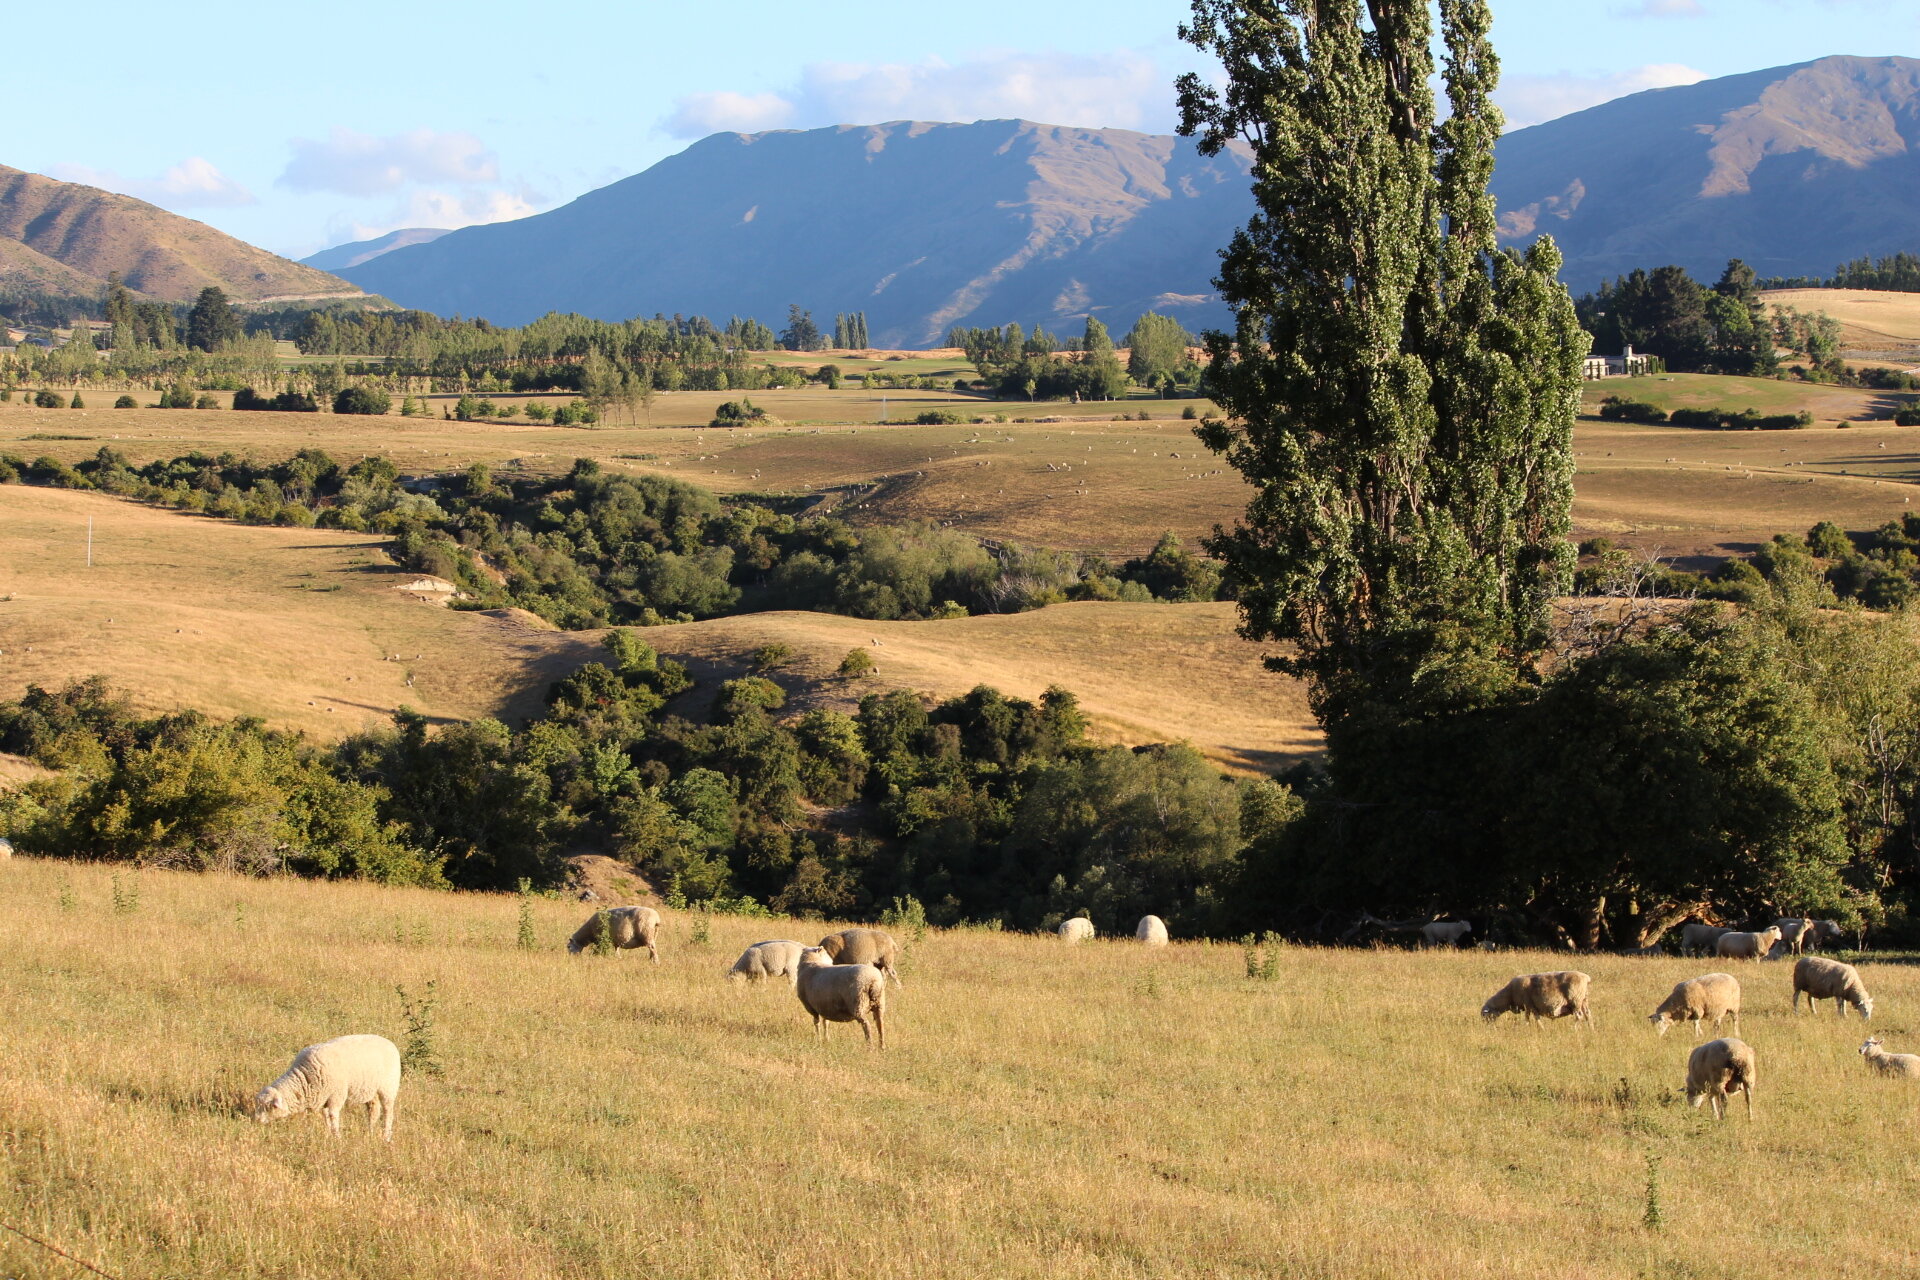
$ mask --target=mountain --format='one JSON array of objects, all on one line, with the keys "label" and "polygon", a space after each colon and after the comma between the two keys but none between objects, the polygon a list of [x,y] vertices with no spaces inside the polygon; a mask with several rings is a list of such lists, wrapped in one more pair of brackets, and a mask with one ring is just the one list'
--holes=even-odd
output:
[{"label": "mountain", "polygon": [[1549,232],[1568,258],[1562,275],[1578,293],[1633,268],[1676,263],[1711,282],[1732,257],[1741,257],[1762,276],[1829,275],[1842,260],[1920,248],[1920,59],[1833,56],[1801,64],[1643,92],[1506,135],[1500,143],[1494,182],[1504,240],[1519,245]]},{"label": "mountain", "polygon": [[330,272],[357,266],[396,249],[429,242],[449,233],[448,229],[430,228],[410,228],[393,231],[377,238],[334,246],[299,260],[302,264]]},{"label": "mountain", "polygon": [[0,290],[52,291],[91,296],[101,293],[109,272],[118,271],[129,288],[148,297],[168,301],[190,301],[207,285],[217,285],[238,302],[277,297],[359,296],[359,288],[339,278],[271,254],[204,225],[134,198],[0,166]]},{"label": "mountain", "polygon": [[708,137],[641,173],[587,194],[559,209],[511,222],[467,228],[339,270],[357,285],[408,306],[520,324],[556,308],[612,319],[657,312],[755,316],[779,329],[792,302],[810,308],[828,328],[836,311],[864,311],[879,346],[917,346],[940,341],[953,324],[1045,323],[1066,330],[1091,311],[1124,329],[1148,308],[1174,314],[1192,325],[1224,322],[1226,312],[1209,295],[1219,249],[1251,211],[1245,151],[1202,158],[1190,140],[1113,129],[1093,130],[1002,120],[962,124],[908,122]]}]

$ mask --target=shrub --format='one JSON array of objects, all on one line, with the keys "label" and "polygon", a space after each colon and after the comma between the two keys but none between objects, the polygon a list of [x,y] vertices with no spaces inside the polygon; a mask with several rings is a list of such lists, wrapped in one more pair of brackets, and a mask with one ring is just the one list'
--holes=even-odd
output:
[{"label": "shrub", "polygon": [[709,425],[716,427],[732,427],[763,420],[767,417],[766,410],[753,405],[750,399],[744,398],[737,402],[732,401],[722,402],[717,408]]},{"label": "shrub", "polygon": [[876,669],[877,663],[866,649],[857,647],[849,650],[837,668],[837,672],[841,677],[850,679],[868,676]]},{"label": "shrub", "polygon": [[960,414],[944,410],[931,410],[920,413],[912,420],[915,425],[955,425],[962,424],[965,420]]},{"label": "shrub", "polygon": [[75,409],[84,409],[85,405],[81,395],[76,391],[72,398],[68,407]]},{"label": "shrub", "polygon": [[201,410],[217,409],[221,407],[216,397],[210,394],[202,394],[196,398],[194,407]]},{"label": "shrub", "polygon": [[390,411],[392,402],[389,396],[366,387],[357,386],[343,389],[334,397],[333,412],[337,414],[370,415],[385,415]]},{"label": "shrub", "polygon": [[1907,426],[1920,426],[1920,406],[1910,406],[1896,412],[1893,419],[1894,425]]},{"label": "shrub", "polygon": [[577,400],[553,410],[551,421],[555,426],[578,425],[589,425],[597,422],[597,414],[586,402]]},{"label": "shrub", "polygon": [[117,398],[113,407],[117,409],[139,408],[138,402],[130,395],[123,395]]},{"label": "shrub", "polygon": [[789,664],[795,656],[793,648],[785,643],[775,642],[760,647],[752,654],[751,663],[753,670],[758,671],[772,670]]},{"label": "shrub", "polygon": [[34,394],[33,401],[34,407],[45,408],[64,408],[66,404],[65,399],[52,391],[43,389]]},{"label": "shrub", "polygon": [[1199,415],[1196,408],[1191,405],[1183,406],[1180,417],[1184,420],[1192,420],[1197,419]]},{"label": "shrub", "polygon": [[1603,420],[1632,422],[1653,425],[1670,421],[1667,412],[1650,403],[1624,400],[1617,396],[1608,396],[1603,400],[1598,414]]}]

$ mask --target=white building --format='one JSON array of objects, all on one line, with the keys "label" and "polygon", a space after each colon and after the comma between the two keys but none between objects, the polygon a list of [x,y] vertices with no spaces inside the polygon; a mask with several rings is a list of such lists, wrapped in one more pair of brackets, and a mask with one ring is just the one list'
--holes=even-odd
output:
[{"label": "white building", "polygon": [[1629,343],[1619,356],[1590,355],[1584,359],[1583,377],[1590,380],[1614,376],[1636,376],[1651,372],[1651,357],[1644,354],[1636,354]]}]

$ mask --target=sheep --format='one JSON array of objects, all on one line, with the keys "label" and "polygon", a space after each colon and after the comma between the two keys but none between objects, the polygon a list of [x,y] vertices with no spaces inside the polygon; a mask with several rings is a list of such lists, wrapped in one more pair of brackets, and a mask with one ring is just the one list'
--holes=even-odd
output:
[{"label": "sheep", "polygon": [[1732,976],[1724,973],[1712,973],[1680,982],[1649,1017],[1660,1035],[1664,1035],[1673,1022],[1692,1021],[1697,1039],[1703,1024],[1710,1018],[1717,1033],[1723,1020],[1730,1015],[1738,1034],[1741,999],[1740,983]]},{"label": "sheep", "polygon": [[865,963],[835,964],[825,947],[803,948],[799,955],[795,991],[803,1007],[812,1016],[815,1033],[824,1040],[829,1022],[859,1022],[867,1041],[885,1049],[884,1020],[887,984],[879,968]]},{"label": "sheep", "polygon": [[1076,944],[1093,938],[1097,932],[1091,921],[1084,917],[1075,917],[1063,921],[1057,931],[1058,936],[1068,944]]},{"label": "sheep", "polygon": [[1823,945],[1840,942],[1844,937],[1844,931],[1838,923],[1830,920],[1811,920],[1803,943],[1807,948],[1817,950]]},{"label": "sheep", "polygon": [[398,1048],[384,1037],[366,1033],[338,1037],[302,1048],[284,1073],[254,1096],[251,1117],[262,1124],[317,1109],[324,1115],[330,1130],[337,1138],[341,1133],[341,1110],[348,1105],[368,1105],[370,1133],[384,1117],[384,1140],[391,1142],[396,1098],[401,1076],[401,1057]]},{"label": "sheep", "polygon": [[1875,1036],[1864,1041],[1859,1051],[1872,1069],[1885,1076],[1912,1078],[1920,1076],[1920,1055],[1908,1054],[1888,1054],[1881,1048],[1882,1042]]},{"label": "sheep", "polygon": [[754,944],[744,950],[728,972],[729,980],[740,979],[755,981],[764,978],[788,977],[791,983],[797,982],[799,956],[805,944],[789,940],[770,940]]},{"label": "sheep", "polygon": [[1803,956],[1796,963],[1793,973],[1793,1008],[1797,1014],[1801,993],[1807,994],[1809,1010],[1813,1012],[1817,999],[1833,999],[1839,1017],[1845,1018],[1847,1004],[1853,1004],[1863,1020],[1870,1020],[1874,1002],[1865,989],[1857,969],[1853,966],[1818,956]]},{"label": "sheep", "polygon": [[1146,915],[1139,921],[1135,935],[1138,941],[1149,947],[1162,947],[1168,945],[1169,937],[1167,928],[1163,920],[1155,915]]},{"label": "sheep", "polygon": [[0,862],[4,862],[8,860],[13,856],[14,848],[11,842],[3,838],[0,838]]},{"label": "sheep", "polygon": [[1440,946],[1457,949],[1462,940],[1471,930],[1471,923],[1462,921],[1434,921],[1421,926],[1422,945],[1427,947]]},{"label": "sheep", "polygon": [[819,944],[834,964],[869,964],[884,973],[896,987],[904,987],[897,968],[899,948],[897,941],[883,930],[868,928],[853,928],[823,937]]},{"label": "sheep", "polygon": [[[653,963],[659,963],[657,936],[660,925],[660,915],[654,909],[642,906],[625,906],[611,909],[605,913],[613,947],[619,949],[646,948]],[[578,954],[595,944],[601,936],[600,912],[596,912],[586,920],[568,941],[567,950],[572,954]]]},{"label": "sheep", "polygon": [[1579,971],[1557,971],[1516,976],[1484,1003],[1481,1012],[1484,1019],[1491,1021],[1505,1013],[1518,1011],[1537,1024],[1539,1018],[1556,1018],[1571,1015],[1578,1021],[1586,1021],[1592,1025],[1589,1009],[1590,977]]},{"label": "sheep", "polygon": [[1733,931],[1729,928],[1701,923],[1690,923],[1683,926],[1681,953],[1685,956],[1697,953],[1704,955],[1711,953],[1715,944],[1720,937]]},{"label": "sheep", "polygon": [[1715,1119],[1723,1119],[1730,1091],[1744,1094],[1749,1122],[1753,1119],[1753,1093],[1757,1078],[1755,1052],[1739,1038],[1721,1038],[1697,1046],[1688,1058],[1686,1086],[1688,1101],[1697,1109],[1710,1098]]},{"label": "sheep", "polygon": [[1747,958],[1757,962],[1765,958],[1776,943],[1780,940],[1781,932],[1777,926],[1771,926],[1767,929],[1756,932],[1740,932],[1730,931],[1721,935],[1714,943],[1715,954],[1722,958]]},{"label": "sheep", "polygon": [[1777,946],[1786,948],[1787,952],[1796,956],[1801,954],[1815,923],[1812,919],[1784,917],[1776,920],[1773,926],[1781,931],[1781,943]]}]

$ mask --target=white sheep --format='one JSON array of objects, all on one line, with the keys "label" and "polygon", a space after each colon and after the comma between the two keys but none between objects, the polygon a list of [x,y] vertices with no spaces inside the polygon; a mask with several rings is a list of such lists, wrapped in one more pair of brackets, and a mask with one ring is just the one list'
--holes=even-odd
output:
[{"label": "white sheep", "polygon": [[754,981],[766,978],[787,977],[791,983],[797,981],[799,955],[805,949],[804,944],[789,940],[770,940],[754,944],[744,950],[728,972],[728,979]]},{"label": "white sheep", "polygon": [[1140,920],[1136,929],[1135,938],[1148,947],[1162,947],[1168,945],[1169,937],[1166,925],[1160,917],[1149,914]]},{"label": "white sheep", "polygon": [[1754,932],[1744,932],[1730,931],[1721,935],[1714,943],[1715,954],[1722,958],[1740,958],[1751,959],[1757,962],[1765,958],[1781,937],[1781,930],[1776,926],[1771,926],[1765,930]]},{"label": "white sheep", "polygon": [[1808,1009],[1813,1012],[1817,999],[1833,999],[1839,1016],[1845,1018],[1847,1004],[1853,1005],[1864,1020],[1870,1019],[1874,1002],[1864,987],[1858,971],[1854,966],[1818,956],[1803,956],[1796,963],[1793,973],[1793,1009],[1798,1012],[1800,998],[1803,993],[1808,996]]},{"label": "white sheep", "polygon": [[1861,1046],[1859,1052],[1866,1060],[1869,1066],[1879,1073],[1886,1076],[1911,1078],[1920,1077],[1920,1055],[1908,1054],[1888,1054],[1881,1048],[1882,1042],[1877,1038],[1868,1038]]},{"label": "white sheep", "polygon": [[884,1050],[884,1020],[887,982],[878,968],[869,964],[833,964],[825,947],[803,948],[799,958],[795,989],[800,1002],[813,1019],[815,1032],[824,1040],[829,1022],[858,1022],[867,1040]]},{"label": "white sheep", "polygon": [[1797,955],[1801,954],[1813,931],[1814,921],[1806,918],[1783,917],[1774,921],[1774,927],[1780,931],[1781,941],[1779,945],[1784,947],[1789,954]]},{"label": "white sheep", "polygon": [[1073,917],[1062,922],[1057,931],[1058,936],[1067,943],[1075,944],[1095,938],[1096,930],[1091,921],[1084,917]]},{"label": "white sheep", "polygon": [[819,944],[834,964],[868,964],[880,970],[897,986],[904,986],[897,967],[899,943],[884,930],[869,928],[851,928],[822,938]]},{"label": "white sheep", "polygon": [[1711,1041],[1694,1048],[1688,1059],[1686,1090],[1689,1102],[1696,1108],[1710,1098],[1715,1119],[1724,1119],[1729,1093],[1737,1091],[1744,1094],[1749,1122],[1753,1119],[1753,1093],[1757,1079],[1756,1056],[1751,1047],[1738,1038],[1724,1038]]},{"label": "white sheep", "polygon": [[1422,945],[1429,947],[1442,946],[1457,949],[1461,941],[1471,930],[1471,923],[1462,921],[1434,921],[1421,926]]},{"label": "white sheep", "polygon": [[1697,953],[1701,955],[1712,954],[1715,943],[1723,935],[1732,932],[1731,928],[1701,923],[1690,923],[1683,926],[1681,954],[1685,956]]},{"label": "white sheep", "polygon": [[396,1098],[401,1076],[401,1057],[398,1048],[384,1037],[366,1033],[338,1037],[302,1048],[282,1075],[258,1092],[252,1104],[251,1117],[262,1124],[314,1110],[322,1112],[333,1135],[341,1135],[341,1112],[346,1105],[368,1105],[370,1132],[384,1119],[384,1138],[391,1142]]},{"label": "white sheep", "polygon": [[1556,971],[1515,976],[1483,1004],[1481,1014],[1488,1022],[1508,1012],[1520,1012],[1536,1024],[1540,1018],[1557,1018],[1569,1015],[1592,1026],[1589,1008],[1590,976],[1579,971]]},{"label": "white sheep", "polygon": [[1663,1036],[1673,1022],[1691,1021],[1697,1039],[1705,1022],[1711,1020],[1717,1033],[1724,1018],[1732,1017],[1735,1033],[1739,1031],[1741,992],[1737,979],[1725,973],[1712,973],[1680,982],[1648,1019]]},{"label": "white sheep", "polygon": [[[606,914],[613,947],[617,950],[645,947],[653,963],[659,963],[657,939],[661,918],[655,909],[642,906],[626,906],[610,909]],[[568,953],[579,954],[599,941],[602,930],[600,913],[596,912],[584,922],[567,943]]]}]

